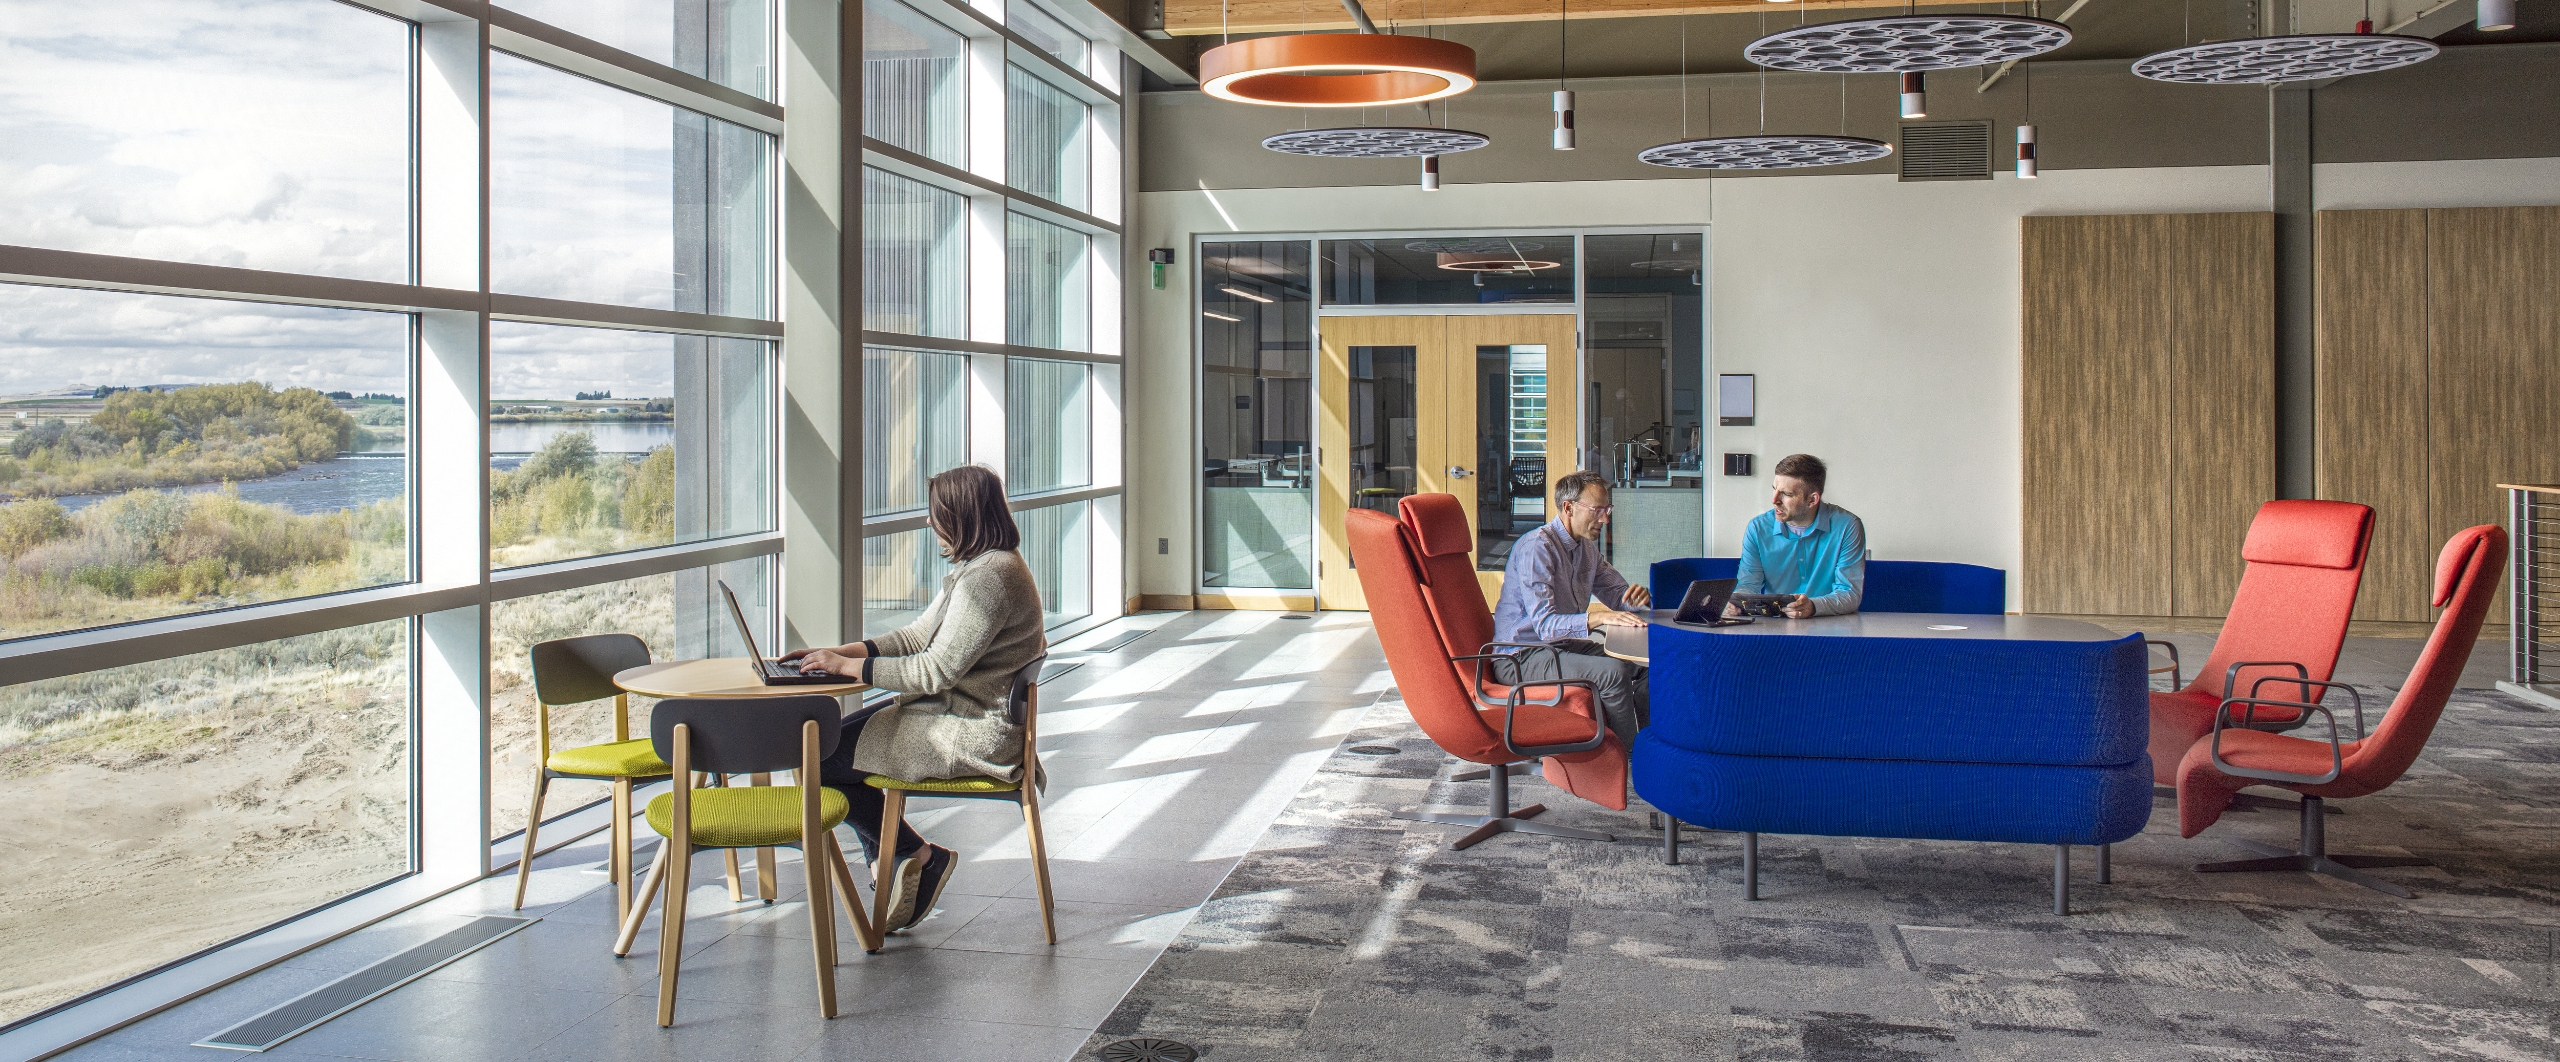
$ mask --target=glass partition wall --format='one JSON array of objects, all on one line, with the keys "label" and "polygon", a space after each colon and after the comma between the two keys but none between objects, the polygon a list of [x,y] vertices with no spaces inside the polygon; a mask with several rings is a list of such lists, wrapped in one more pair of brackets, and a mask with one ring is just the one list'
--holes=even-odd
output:
[{"label": "glass partition wall", "polygon": [[[629,631],[662,660],[743,653],[715,586],[735,588],[758,638],[780,645],[783,323],[784,108],[778,0],[611,3],[521,0],[470,14],[401,0],[217,0],[175,7],[105,0],[87,5],[10,4],[12,61],[0,65],[0,142],[43,148],[0,159],[0,536],[0,801],[22,810],[1,879],[0,935],[18,944],[0,976],[0,1048],[68,1041],[476,876],[509,869],[536,767],[529,645],[557,637]],[[1118,615],[1120,55],[1024,0],[1006,17],[962,5],[872,0],[863,9],[862,143],[837,145],[856,181],[864,273],[856,451],[862,624],[874,633],[913,618],[947,571],[922,518],[929,475],[974,460],[1006,473],[1053,625]],[[547,843],[599,828],[602,786],[553,785],[546,817],[586,816]],[[608,735],[604,702],[554,710],[554,740],[582,744]]]},{"label": "glass partition wall", "polygon": [[[1198,589],[1204,594],[1309,594],[1317,588],[1316,340],[1329,320],[1353,315],[1466,319],[1485,314],[1575,312],[1580,349],[1517,344],[1473,347],[1480,568],[1499,571],[1515,538],[1545,518],[1547,489],[1567,468],[1552,468],[1549,411],[1569,418],[1578,468],[1602,472],[1615,486],[1616,510],[1605,546],[1616,568],[1641,585],[1655,559],[1701,555],[1705,548],[1705,299],[1702,232],[1433,233],[1205,238],[1196,244],[1201,458]],[[1440,392],[1447,380],[1425,377],[1412,348],[1353,346],[1344,351],[1351,455],[1345,506],[1384,508],[1415,489],[1414,394]],[[1563,357],[1581,386],[1549,393],[1549,365]],[[1457,361],[1434,361],[1440,375],[1471,371]]]}]

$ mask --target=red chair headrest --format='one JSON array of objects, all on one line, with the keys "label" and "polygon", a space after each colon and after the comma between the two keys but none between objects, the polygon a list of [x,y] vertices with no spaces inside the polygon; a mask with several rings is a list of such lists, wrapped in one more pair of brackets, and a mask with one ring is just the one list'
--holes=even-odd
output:
[{"label": "red chair headrest", "polygon": [[2502,530],[2494,525],[2479,525],[2456,533],[2441,551],[2435,569],[2432,603],[2435,607],[2445,607],[2469,571],[2496,562],[2495,557],[2474,558],[2496,547],[2495,539],[2502,536]]},{"label": "red chair headrest", "polygon": [[1476,543],[1459,498],[1449,494],[1417,494],[1400,499],[1401,519],[1424,557],[1436,557],[1473,552]]},{"label": "red chair headrest", "polygon": [[2338,569],[2358,568],[2364,560],[2374,510],[2363,504],[2325,500],[2287,499],[2266,502],[2254,517],[2243,545],[2243,558],[2249,562]]}]

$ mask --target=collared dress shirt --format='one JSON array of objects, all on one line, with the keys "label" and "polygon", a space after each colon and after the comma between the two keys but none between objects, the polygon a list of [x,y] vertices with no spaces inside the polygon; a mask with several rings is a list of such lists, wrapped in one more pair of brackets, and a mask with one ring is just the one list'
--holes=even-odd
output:
[{"label": "collared dress shirt", "polygon": [[1808,528],[1797,528],[1780,521],[1773,511],[1763,511],[1747,524],[1737,575],[1736,593],[1802,594],[1811,598],[1817,616],[1856,613],[1862,600],[1866,549],[1862,520],[1849,511],[1825,501]]},{"label": "collared dress shirt", "polygon": [[1589,636],[1588,604],[1596,597],[1613,609],[1624,609],[1628,582],[1603,560],[1598,544],[1574,537],[1559,517],[1516,541],[1507,561],[1502,593],[1494,616],[1494,636],[1497,641],[1542,643]]}]

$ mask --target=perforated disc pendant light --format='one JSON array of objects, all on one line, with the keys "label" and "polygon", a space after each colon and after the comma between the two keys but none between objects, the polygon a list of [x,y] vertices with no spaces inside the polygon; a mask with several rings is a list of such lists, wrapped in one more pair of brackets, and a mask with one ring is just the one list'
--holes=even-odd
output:
[{"label": "perforated disc pendant light", "polygon": [[2131,69],[2136,75],[2156,81],[2211,85],[2271,84],[2315,80],[2396,69],[2434,58],[2442,49],[2433,41],[2420,37],[2369,33],[2321,33],[2281,35],[2202,43],[2158,52],[2137,61]]},{"label": "perforated disc pendant light", "polygon": [[1421,187],[1424,191],[1440,191],[1441,183],[1438,159],[1441,155],[1477,149],[1489,145],[1491,139],[1482,133],[1433,127],[1350,127],[1292,131],[1267,138],[1261,143],[1269,150],[1314,157],[1365,159],[1416,157],[1422,158]]},{"label": "perforated disc pendant light", "polygon": [[1745,56],[1760,66],[1792,71],[1832,73],[1898,73],[1971,67],[2026,58],[2062,48],[2073,36],[2063,23],[2033,17],[1995,14],[1901,15],[1807,24],[1765,35],[1746,47]]},{"label": "perforated disc pendant light", "polygon": [[1731,169],[1750,170],[1804,168],[1859,163],[1887,157],[1892,151],[1890,144],[1868,138],[1836,135],[1745,135],[1695,139],[1653,146],[1638,153],[1639,160],[1652,165],[1690,169]]},{"label": "perforated disc pendant light", "polygon": [[1475,53],[1466,46],[1434,38],[1379,34],[1357,0],[1342,0],[1361,31],[1353,34],[1314,33],[1236,41],[1204,52],[1200,57],[1201,86],[1206,94],[1237,102],[1280,107],[1373,107],[1417,104],[1465,93],[1475,85]]}]

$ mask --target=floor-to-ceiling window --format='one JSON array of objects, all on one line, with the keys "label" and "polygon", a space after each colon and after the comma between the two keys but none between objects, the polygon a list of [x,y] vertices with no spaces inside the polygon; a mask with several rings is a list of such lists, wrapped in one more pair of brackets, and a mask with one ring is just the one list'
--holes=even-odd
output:
[{"label": "floor-to-ceiling window", "polygon": [[865,482],[862,574],[864,627],[875,634],[915,620],[950,570],[925,519],[927,479],[958,464],[981,463],[1002,474],[1051,626],[1118,614],[1119,390],[1120,56],[1037,2],[1011,0],[999,21],[987,7],[937,0],[866,0],[864,26],[864,354]]},{"label": "floor-to-ceiling window", "polygon": [[[738,642],[712,587],[726,581],[769,636],[778,570],[777,94],[772,0],[613,3],[525,0],[496,7],[359,0],[203,0],[186,3],[0,1],[0,345],[0,802],[16,810],[0,882],[0,1028],[316,908],[392,884],[462,881],[485,871],[489,839],[522,827],[534,764],[528,646],[551,637],[630,630],[662,657],[733,654]],[[566,744],[607,736],[594,705],[554,713],[554,733]],[[555,785],[546,812],[570,814],[602,792]]]}]

